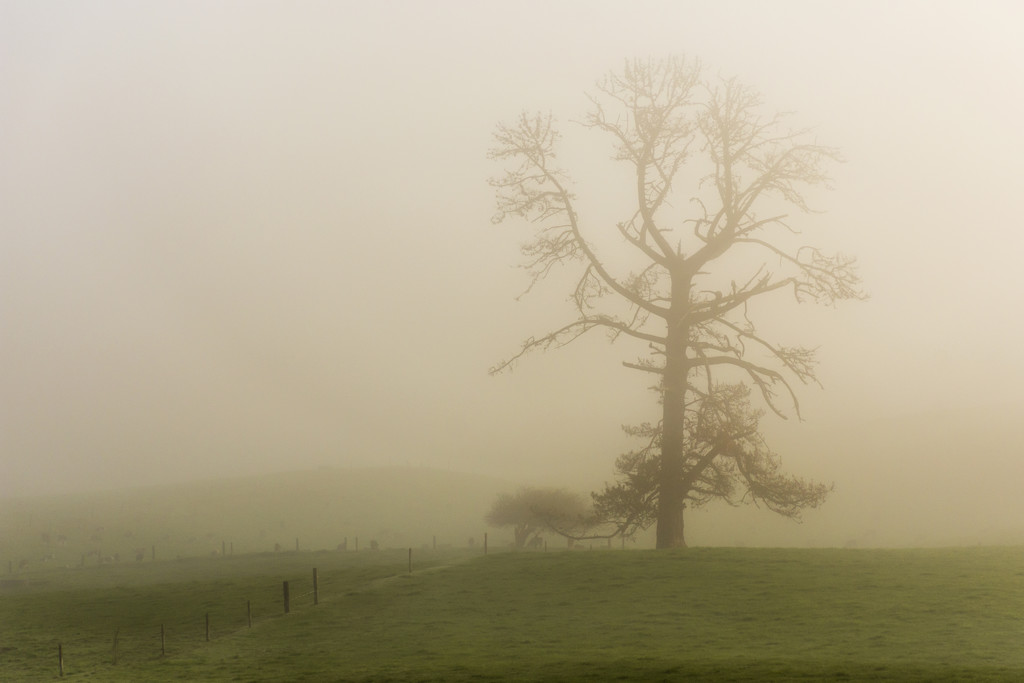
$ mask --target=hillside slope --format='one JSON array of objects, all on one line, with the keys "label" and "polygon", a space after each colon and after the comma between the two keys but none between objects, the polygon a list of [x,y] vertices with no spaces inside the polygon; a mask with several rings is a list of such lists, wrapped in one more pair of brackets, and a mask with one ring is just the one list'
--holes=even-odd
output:
[{"label": "hillside slope", "polygon": [[301,550],[333,549],[347,541],[349,549],[369,547],[372,540],[382,547],[419,547],[432,544],[462,546],[471,538],[478,544],[485,530],[483,516],[498,492],[514,490],[515,484],[477,475],[416,468],[322,469],[234,479],[95,493],[0,500],[0,558],[16,567],[25,559],[30,567],[42,562],[75,566],[87,555],[87,563],[115,557],[120,561],[152,558],[154,550],[159,559],[208,555],[223,551],[239,553],[295,549],[297,539]]}]

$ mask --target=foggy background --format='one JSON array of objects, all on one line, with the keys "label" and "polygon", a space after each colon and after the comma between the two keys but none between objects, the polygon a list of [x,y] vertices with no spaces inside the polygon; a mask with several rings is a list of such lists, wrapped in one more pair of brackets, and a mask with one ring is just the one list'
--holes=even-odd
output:
[{"label": "foggy background", "polygon": [[573,318],[566,278],[555,278],[517,302],[528,276],[514,267],[530,225],[490,223],[495,197],[485,180],[501,170],[485,158],[495,124],[536,109],[554,112],[566,137],[565,155],[590,229],[613,226],[622,214],[602,212],[608,140],[569,123],[586,113],[593,82],[628,58],[683,53],[761,90],[769,110],[786,110],[846,157],[833,171],[836,191],[813,195],[820,214],[799,217],[808,242],[858,255],[869,301],[830,308],[787,307],[766,326],[781,342],[819,347],[821,388],[800,387],[805,422],[763,422],[788,472],[838,483],[833,499],[799,526],[762,512],[719,510],[689,514],[687,534],[700,541],[700,524],[735,524],[719,542],[915,543],[1024,542],[1024,438],[1019,427],[1023,362],[1024,246],[1018,201],[1024,170],[1024,49],[1018,37],[1024,13],[1012,2],[695,2],[49,3],[4,1],[0,14],[0,496],[35,495],[313,468],[381,465],[429,467],[589,491],[611,477],[615,456],[633,446],[619,425],[658,418],[649,377],[620,366],[644,351],[594,334],[563,350],[527,357],[513,373],[489,378],[487,368],[516,350],[520,341]]}]

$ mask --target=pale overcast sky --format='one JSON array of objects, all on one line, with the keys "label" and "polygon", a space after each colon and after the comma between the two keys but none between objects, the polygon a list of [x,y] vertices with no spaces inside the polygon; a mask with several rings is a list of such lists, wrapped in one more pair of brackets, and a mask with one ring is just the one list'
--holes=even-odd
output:
[{"label": "pale overcast sky", "polygon": [[[593,81],[628,58],[686,54],[763,91],[767,104],[816,129],[819,142],[839,147],[847,161],[834,169],[835,190],[816,199],[822,213],[799,218],[809,241],[857,255],[870,300],[825,310],[806,306],[779,312],[777,330],[788,342],[820,347],[822,389],[803,388],[807,434],[828,440],[830,425],[933,413],[1013,411],[1023,403],[1024,233],[1017,201],[1024,172],[1024,13],[1015,2],[113,2],[67,3],[3,0],[0,17],[0,495],[110,487],[327,465],[414,464],[589,487],[609,477],[616,454],[629,445],[618,425],[658,417],[648,378],[620,366],[638,354],[597,337],[571,348],[526,359],[513,374],[489,378],[487,369],[524,339],[571,318],[567,289],[555,281],[517,302],[527,277],[513,267],[529,226],[490,223],[495,198],[485,180],[501,170],[485,158],[494,125],[525,110],[549,110],[562,122],[566,140],[604,161],[607,141],[570,123],[584,114]],[[839,482],[855,467],[835,455],[797,457],[792,469]],[[594,226],[622,219],[600,215],[601,186],[589,161],[575,166],[566,158],[584,202],[593,197]],[[1022,474],[978,438],[978,454],[1000,480]],[[785,424],[779,438],[799,445],[801,436]]]}]

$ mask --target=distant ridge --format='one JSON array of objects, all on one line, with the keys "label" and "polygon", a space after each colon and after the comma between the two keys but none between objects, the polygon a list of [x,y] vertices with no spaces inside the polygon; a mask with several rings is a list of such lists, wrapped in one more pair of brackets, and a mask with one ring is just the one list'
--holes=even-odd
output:
[{"label": "distant ridge", "polygon": [[[347,540],[350,549],[358,538],[362,549],[375,539],[381,547],[419,547],[435,543],[461,546],[489,531],[491,543],[508,543],[505,530],[485,529],[483,516],[498,493],[515,491],[522,483],[487,476],[420,467],[382,466],[314,469],[97,492],[0,499],[0,568],[22,556],[61,556],[69,565],[79,562],[81,553],[98,550],[133,554],[156,545],[160,557],[193,556],[234,548],[236,553],[295,549],[296,537],[302,550],[333,549]],[[802,525],[752,506],[714,505],[687,511],[687,542],[695,546],[885,547],[1024,544],[1024,500],[1019,490],[1024,477],[1024,440],[1017,411],[1008,406],[957,411],[927,411],[876,418],[773,424],[768,442],[782,455],[784,469],[808,478],[836,482],[836,491],[820,509],[806,511]],[[44,536],[66,536],[65,546],[51,548],[39,541]],[[580,474],[589,481],[596,473],[587,469]],[[636,546],[649,547],[649,539],[643,536]]]},{"label": "distant ridge", "polygon": [[420,547],[433,544],[463,546],[472,539],[479,544],[485,531],[483,516],[499,492],[515,490],[518,485],[498,478],[426,468],[401,467],[321,468],[309,470],[142,487],[112,491],[41,496],[0,500],[0,556],[16,561],[37,556],[59,564],[77,565],[83,553],[95,552],[107,557],[134,558],[139,554],[164,558],[200,556],[232,551],[236,553],[294,551],[297,543],[301,551],[332,550],[343,544],[349,549],[368,549],[374,540],[380,547]]}]

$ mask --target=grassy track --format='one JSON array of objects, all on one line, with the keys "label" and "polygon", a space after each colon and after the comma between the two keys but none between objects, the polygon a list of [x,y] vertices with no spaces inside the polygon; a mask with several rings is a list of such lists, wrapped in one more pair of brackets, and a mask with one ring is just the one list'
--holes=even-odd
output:
[{"label": "grassy track", "polygon": [[[106,681],[129,680],[319,681],[328,680],[508,680],[1024,680],[1024,548],[906,550],[696,549],[677,552],[613,551],[494,554],[464,562],[455,554],[429,554],[442,569],[428,570],[427,552],[417,552],[417,573],[404,574],[404,553],[309,553],[198,560],[193,563],[152,563],[148,572],[126,566],[120,579],[98,568],[52,574],[49,583],[6,592],[0,605],[0,649],[0,680],[48,680],[56,677],[56,641],[64,641],[69,679]],[[280,617],[280,577],[303,579],[314,562],[319,565],[323,584],[321,605],[298,604],[292,614]],[[259,596],[258,622],[251,631],[245,625],[244,596]],[[124,655],[116,668],[110,664],[113,629],[120,628]],[[216,623],[211,643],[204,641],[202,615],[210,610]],[[168,656],[159,658],[159,622],[168,622]]]}]

